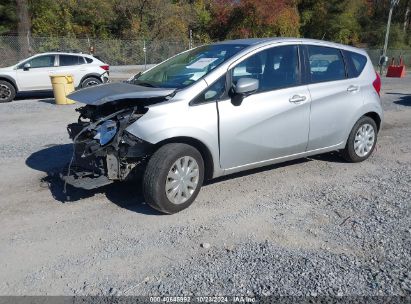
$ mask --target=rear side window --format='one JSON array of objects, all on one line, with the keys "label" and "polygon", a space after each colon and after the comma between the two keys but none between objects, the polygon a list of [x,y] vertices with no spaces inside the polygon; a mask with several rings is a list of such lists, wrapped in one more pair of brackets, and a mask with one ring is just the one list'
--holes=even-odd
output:
[{"label": "rear side window", "polygon": [[348,76],[351,78],[358,77],[362,72],[365,66],[367,61],[367,57],[363,55],[354,52],[348,51],[344,51],[344,55],[347,61],[348,69]]},{"label": "rear side window", "polygon": [[346,77],[344,61],[340,50],[335,48],[328,47],[312,46],[307,46],[308,50],[309,68],[311,80],[312,83],[331,81],[345,79]]},{"label": "rear side window", "polygon": [[70,66],[75,65],[84,64],[84,60],[83,57],[71,55],[59,55],[59,58],[60,66]]}]

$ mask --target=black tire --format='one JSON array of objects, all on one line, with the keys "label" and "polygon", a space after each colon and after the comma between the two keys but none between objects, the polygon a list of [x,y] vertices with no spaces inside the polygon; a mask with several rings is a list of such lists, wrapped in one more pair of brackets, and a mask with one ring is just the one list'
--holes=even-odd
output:
[{"label": "black tire", "polygon": [[[198,195],[204,179],[204,163],[201,155],[199,151],[190,145],[178,143],[170,143],[161,147],[153,154],[148,163],[143,176],[143,194],[146,202],[155,209],[167,214],[171,214],[176,213],[190,206]],[[199,175],[196,189],[186,201],[180,204],[176,204],[170,201],[167,196],[165,187],[168,174],[174,163],[181,158],[186,156],[191,157],[197,162]]]},{"label": "black tire", "polygon": [[2,80],[0,80],[0,103],[4,103],[13,101],[16,95],[16,91],[14,87],[10,82]]},{"label": "black tire", "polygon": [[[374,120],[368,116],[364,116],[358,120],[351,131],[344,150],[342,150],[342,156],[346,161],[355,163],[357,162],[361,162],[367,159],[372,153],[374,149],[377,142],[377,138],[378,130],[377,126]],[[355,143],[355,138],[356,134],[360,128],[366,124],[371,125],[374,130],[374,134],[375,138],[372,146],[368,153],[364,156],[359,156],[355,151],[354,145]]]},{"label": "black tire", "polygon": [[100,84],[103,82],[99,79],[94,77],[90,77],[86,78],[81,84],[81,87],[84,88]]}]

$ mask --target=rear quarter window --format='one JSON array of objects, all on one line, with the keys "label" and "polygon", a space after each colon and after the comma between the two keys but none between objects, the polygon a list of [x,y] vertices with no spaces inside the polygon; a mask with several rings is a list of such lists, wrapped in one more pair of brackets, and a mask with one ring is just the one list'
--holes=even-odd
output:
[{"label": "rear quarter window", "polygon": [[347,59],[348,67],[348,75],[350,78],[354,78],[359,76],[362,72],[367,62],[367,57],[361,54],[354,52],[344,50],[344,54],[346,61]]},{"label": "rear quarter window", "polygon": [[86,57],[84,57],[87,63],[92,63],[93,61],[93,59]]}]

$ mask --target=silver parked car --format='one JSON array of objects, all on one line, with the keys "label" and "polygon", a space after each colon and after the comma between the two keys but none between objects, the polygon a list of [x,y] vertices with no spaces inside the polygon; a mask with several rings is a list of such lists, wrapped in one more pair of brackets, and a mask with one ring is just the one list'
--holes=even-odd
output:
[{"label": "silver parked car", "polygon": [[89,88],[73,93],[68,97],[86,105],[76,110],[81,114],[78,122],[68,125],[68,131],[75,144],[75,151],[64,181],[74,186],[91,189],[119,180],[126,180],[141,172],[144,198],[149,205],[165,213],[175,213],[188,207],[196,198],[204,180],[267,165],[331,151],[339,151],[348,162],[359,162],[369,158],[375,146],[383,115],[379,94],[381,83],[366,52],[360,49],[328,42],[295,38],[271,38],[227,41],[198,47],[174,56],[124,83],[111,83]]}]

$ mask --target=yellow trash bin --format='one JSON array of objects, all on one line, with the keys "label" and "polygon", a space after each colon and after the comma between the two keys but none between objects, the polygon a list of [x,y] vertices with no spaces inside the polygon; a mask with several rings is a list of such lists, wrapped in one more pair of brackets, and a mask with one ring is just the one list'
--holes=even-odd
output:
[{"label": "yellow trash bin", "polygon": [[50,76],[54,95],[56,104],[60,105],[69,104],[74,104],[75,102],[65,97],[69,94],[74,91],[74,80],[72,75],[52,75]]}]

